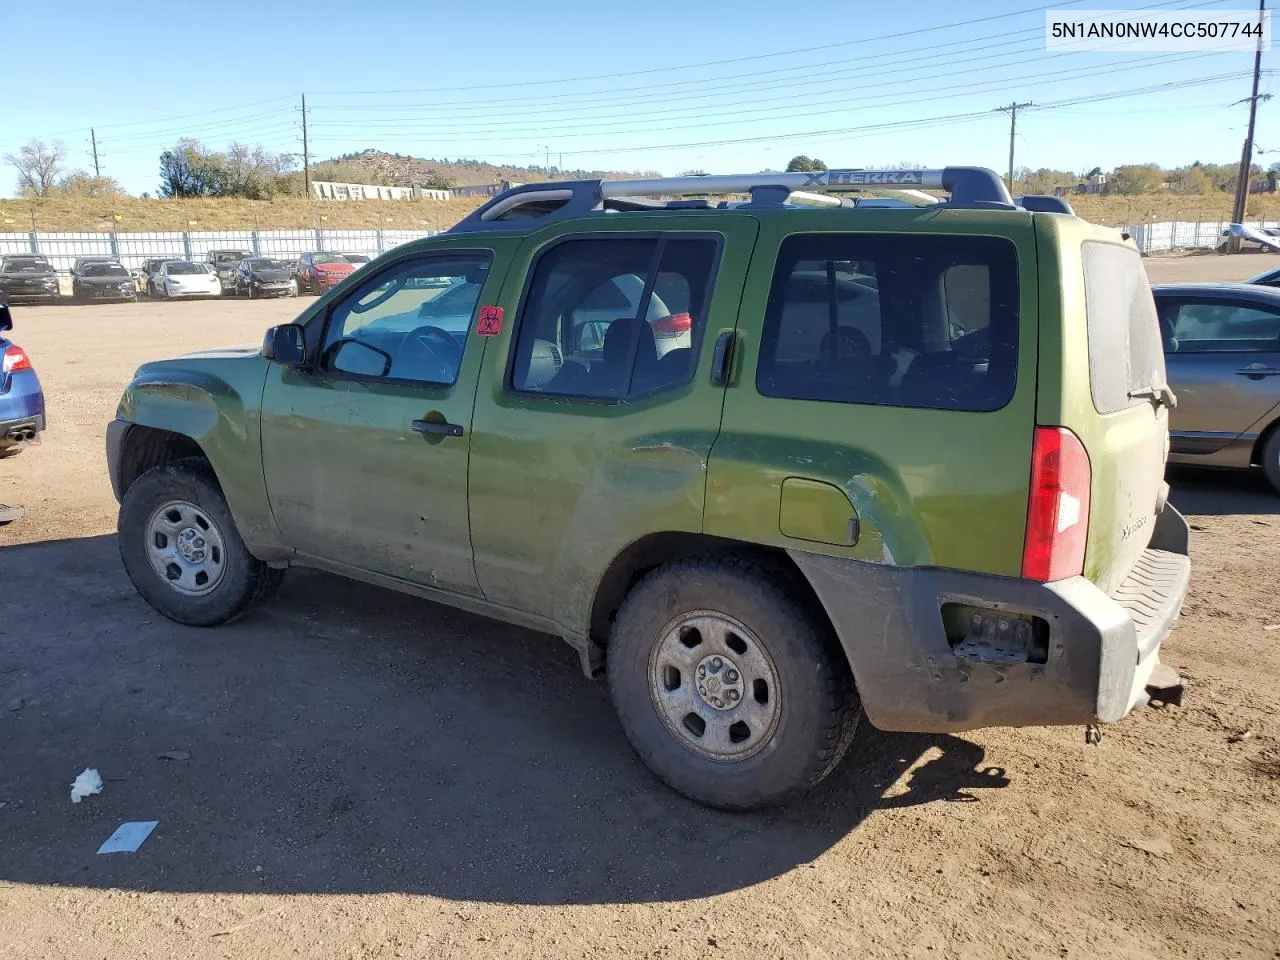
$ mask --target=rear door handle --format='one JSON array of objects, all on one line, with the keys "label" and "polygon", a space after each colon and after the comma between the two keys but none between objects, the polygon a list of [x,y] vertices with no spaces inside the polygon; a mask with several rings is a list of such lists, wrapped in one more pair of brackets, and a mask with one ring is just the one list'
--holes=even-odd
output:
[{"label": "rear door handle", "polygon": [[731,331],[725,331],[719,335],[714,346],[711,370],[711,383],[716,386],[724,386],[728,380],[731,363],[732,344],[735,334]]},{"label": "rear door handle", "polygon": [[1237,375],[1246,376],[1259,379],[1275,375],[1280,375],[1280,370],[1261,363],[1255,363],[1235,371]]},{"label": "rear door handle", "polygon": [[463,435],[464,431],[462,426],[446,422],[422,420],[413,420],[412,425],[413,430],[425,434],[459,437]]}]

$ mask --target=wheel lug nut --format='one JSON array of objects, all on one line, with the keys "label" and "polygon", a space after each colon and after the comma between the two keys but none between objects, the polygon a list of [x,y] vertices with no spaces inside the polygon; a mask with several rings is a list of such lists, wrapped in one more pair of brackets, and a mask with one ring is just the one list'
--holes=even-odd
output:
[{"label": "wheel lug nut", "polygon": [[736,702],[739,698],[739,693],[735,690],[729,690],[728,693],[728,698],[731,703]]},{"label": "wheel lug nut", "polygon": [[736,682],[739,678],[739,673],[735,670],[731,669],[726,672],[726,680],[730,682]]},{"label": "wheel lug nut", "polygon": [[712,662],[712,668],[718,671],[723,665],[723,661],[719,657],[715,657]]}]

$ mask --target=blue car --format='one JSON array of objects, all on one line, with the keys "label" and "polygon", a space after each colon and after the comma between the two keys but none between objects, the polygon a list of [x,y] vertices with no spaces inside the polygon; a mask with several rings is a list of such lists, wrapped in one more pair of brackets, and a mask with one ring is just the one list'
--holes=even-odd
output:
[{"label": "blue car", "polygon": [[9,306],[0,302],[0,459],[14,455],[29,443],[38,439],[45,426],[45,410],[43,393],[39,379],[25,351],[6,337],[13,325]]}]

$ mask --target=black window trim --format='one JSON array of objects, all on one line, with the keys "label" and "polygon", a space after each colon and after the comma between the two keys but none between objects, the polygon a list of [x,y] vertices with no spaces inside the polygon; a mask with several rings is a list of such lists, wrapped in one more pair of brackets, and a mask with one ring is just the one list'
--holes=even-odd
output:
[{"label": "black window trim", "polygon": [[[1176,336],[1177,318],[1184,306],[1199,305],[1230,307],[1243,307],[1274,315],[1280,322],[1280,306],[1275,307],[1248,299],[1234,299],[1228,296],[1219,295],[1200,297],[1191,297],[1183,295],[1174,295],[1160,298],[1163,303],[1174,309],[1174,331]],[[1165,352],[1165,357],[1231,355],[1280,352],[1280,332],[1275,339],[1275,348],[1269,351],[1253,349],[1177,351],[1173,353]],[[1198,341],[1193,340],[1188,343],[1205,342],[1222,343],[1224,340]]]},{"label": "black window trim", "polygon": [[[659,229],[646,230],[586,231],[562,234],[539,249],[525,272],[522,289],[510,338],[502,385],[504,396],[525,399],[543,399],[591,404],[616,405],[624,402],[631,403],[690,388],[696,382],[704,333],[710,319],[710,309],[723,259],[726,237],[720,231],[706,230]],[[543,258],[566,242],[585,240],[657,240],[639,309],[641,318],[646,313],[656,273],[667,239],[710,239],[715,245],[712,267],[708,277],[702,310],[707,322],[696,333],[692,348],[694,361],[693,370],[685,382],[671,386],[660,386],[642,393],[613,397],[598,397],[540,391],[518,390],[514,384],[514,372],[520,333],[525,323],[532,283]],[[639,341],[632,343],[630,360],[634,379],[634,352]]]},{"label": "black window trim", "polygon": [[[319,321],[320,335],[314,344],[307,347],[306,365],[303,372],[320,379],[450,390],[457,386],[462,364],[460,360],[458,373],[452,382],[433,381],[405,378],[366,375],[326,369],[320,367],[320,360],[336,307],[344,303],[359,290],[408,262],[426,259],[473,259],[480,255],[486,256],[491,272],[495,259],[495,251],[486,247],[465,250],[421,251],[410,253],[388,264],[375,274],[366,278],[350,293],[328,304],[324,310],[310,319],[307,328]],[[467,347],[472,337],[476,310],[482,305],[478,299],[467,326],[467,335],[462,344],[464,360]]]},{"label": "black window trim", "polygon": [[[769,284],[769,292],[760,326],[760,342],[757,351],[753,385],[758,396],[772,400],[824,404],[837,403],[854,407],[859,406],[931,411],[970,415],[988,415],[1007,409],[1016,397],[1023,373],[1020,353],[1024,336],[1021,300],[1024,286],[1021,273],[1023,264],[1017,242],[1013,237],[998,233],[965,234],[948,232],[911,231],[905,233],[880,230],[805,230],[786,234],[779,240]],[[973,237],[980,237],[1005,243],[1012,255],[1013,280],[1015,285],[1016,333],[1017,338],[1014,344],[1014,376],[1008,396],[1000,406],[980,409],[960,408],[949,406],[801,397],[765,392],[760,383],[762,363],[771,331],[775,348],[780,326],[774,319],[771,301],[778,278],[781,251],[787,242],[798,237],[807,239],[828,238],[857,239],[868,238],[874,240],[885,237],[897,239],[922,237],[954,240],[960,243]],[[883,295],[877,283],[877,294]]]}]

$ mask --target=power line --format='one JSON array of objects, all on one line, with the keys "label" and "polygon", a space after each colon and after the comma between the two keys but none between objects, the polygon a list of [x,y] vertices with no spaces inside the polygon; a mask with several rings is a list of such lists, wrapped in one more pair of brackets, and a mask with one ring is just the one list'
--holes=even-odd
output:
[{"label": "power line", "polygon": [[[346,95],[355,94],[379,95],[409,93],[438,93],[474,90],[489,90],[613,79],[736,64],[860,45],[985,23],[1076,5],[1084,0],[1064,0],[1060,3],[1021,9],[1009,12],[894,33],[860,37],[856,39],[768,53],[689,64],[657,67],[640,70],[533,81],[514,81],[503,84],[488,84],[451,87],[421,88],[387,91],[346,91]],[[344,94],[342,91],[318,91],[322,95]]]},{"label": "power line", "polygon": [[[527,136],[553,132],[560,138],[598,138],[614,128],[632,132],[660,133],[738,125],[746,119],[758,120],[771,119],[760,114],[785,112],[785,119],[800,119],[843,113],[853,104],[872,103],[879,108],[951,100],[963,96],[1016,86],[1033,87],[1061,83],[1062,79],[1096,77],[1142,69],[1141,61],[1132,61],[1122,66],[1044,71],[962,85],[949,84],[904,92],[903,98],[886,100],[878,96],[843,98],[836,107],[798,112],[777,108],[763,110],[719,111],[716,116],[723,119],[640,129],[645,120],[636,116],[613,123],[591,123],[584,127],[571,120],[568,126],[543,123],[535,127],[503,127],[494,129],[452,128],[433,125],[428,128],[399,128],[400,135],[429,135],[434,142],[507,142]],[[1146,58],[1161,64],[1175,62],[1180,63],[1219,55],[1214,52],[1184,56]],[[317,141],[332,142],[335,138],[317,137]],[[661,122],[663,115],[654,114],[655,122]],[[1148,62],[1144,66],[1158,65]]]}]

